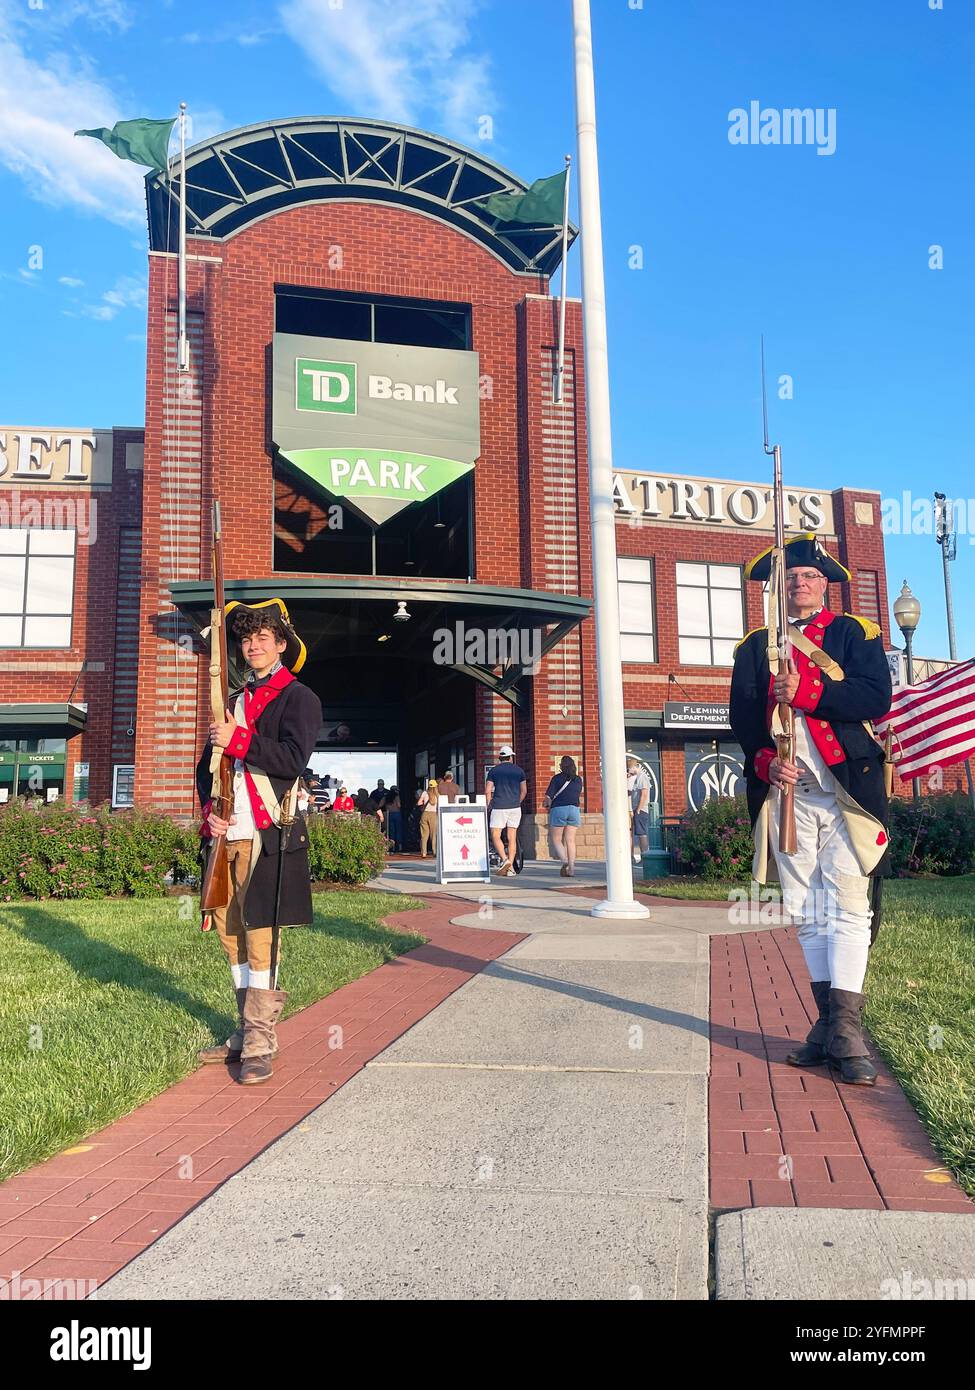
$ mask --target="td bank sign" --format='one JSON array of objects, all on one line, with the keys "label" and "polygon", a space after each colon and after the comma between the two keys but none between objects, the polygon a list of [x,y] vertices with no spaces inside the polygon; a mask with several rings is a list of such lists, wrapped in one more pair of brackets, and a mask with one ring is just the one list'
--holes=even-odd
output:
[{"label": "td bank sign", "polygon": [[275,333],[273,345],[272,439],[282,457],[331,496],[339,499],[375,527],[414,502],[425,500],[471,470],[480,452],[478,355],[474,353]]}]

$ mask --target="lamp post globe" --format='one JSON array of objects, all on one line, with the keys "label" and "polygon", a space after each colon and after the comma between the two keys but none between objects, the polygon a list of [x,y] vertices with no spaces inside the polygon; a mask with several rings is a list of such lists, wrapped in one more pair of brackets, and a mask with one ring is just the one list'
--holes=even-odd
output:
[{"label": "lamp post globe", "polygon": [[901,593],[894,603],[893,610],[896,621],[905,638],[917,628],[921,613],[921,606],[919,601],[910,589],[905,579]]}]

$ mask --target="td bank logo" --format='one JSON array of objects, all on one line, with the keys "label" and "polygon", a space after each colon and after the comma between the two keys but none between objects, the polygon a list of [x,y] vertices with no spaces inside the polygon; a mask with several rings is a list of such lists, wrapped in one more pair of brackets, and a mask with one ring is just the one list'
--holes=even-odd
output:
[{"label": "td bank logo", "polygon": [[357,363],[323,361],[298,357],[296,361],[296,408],[301,411],[312,411],[356,415]]}]

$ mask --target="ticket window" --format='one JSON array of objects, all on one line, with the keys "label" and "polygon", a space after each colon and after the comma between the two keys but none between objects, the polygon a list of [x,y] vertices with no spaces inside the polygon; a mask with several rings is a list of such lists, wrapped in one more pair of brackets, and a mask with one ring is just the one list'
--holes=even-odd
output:
[{"label": "ticket window", "polygon": [[62,738],[49,738],[41,736],[15,740],[0,740],[0,800],[4,800],[1,791],[6,790],[8,802],[15,797],[39,799],[45,802],[63,799],[65,791],[66,740]]}]

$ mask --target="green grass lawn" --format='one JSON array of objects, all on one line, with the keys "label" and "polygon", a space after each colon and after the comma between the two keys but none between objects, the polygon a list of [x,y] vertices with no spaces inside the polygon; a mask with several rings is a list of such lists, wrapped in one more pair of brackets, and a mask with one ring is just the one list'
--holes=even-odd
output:
[{"label": "green grass lawn", "polygon": [[[871,953],[867,979],[865,1019],[876,1045],[915,1107],[941,1158],[969,1194],[975,1197],[975,874],[956,877],[888,880],[884,886],[883,924]],[[735,883],[669,878],[637,882],[638,891],[685,899],[725,899]]]},{"label": "green grass lawn", "polygon": [[[229,971],[215,932],[201,933],[198,916],[180,920],[180,899],[122,900],[0,906],[0,959],[4,960],[0,1000],[0,1180],[75,1143],[138,1106],[195,1069],[197,1049],[225,1039],[237,1022]],[[282,984],[289,994],[285,1017],[421,943],[423,937],[390,931],[379,924],[384,914],[422,905],[401,895],[348,891],[315,894],[315,924],[284,933]]]},{"label": "green grass lawn", "polygon": [[866,1021],[878,1047],[919,1114],[940,1156],[970,1196],[975,1196],[975,875],[951,878],[892,881],[884,886],[884,917],[868,969]]}]

